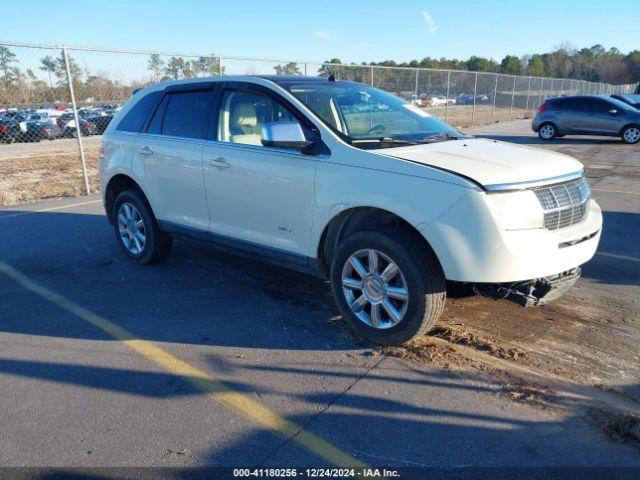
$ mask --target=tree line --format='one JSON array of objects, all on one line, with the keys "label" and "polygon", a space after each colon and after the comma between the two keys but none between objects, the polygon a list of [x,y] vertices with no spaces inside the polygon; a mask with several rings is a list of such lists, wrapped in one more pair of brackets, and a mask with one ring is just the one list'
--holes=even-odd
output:
[{"label": "tree line", "polygon": [[[225,72],[220,67],[219,58],[213,55],[187,59],[176,56],[165,58],[154,54],[149,56],[147,64],[148,74],[141,74],[140,78],[126,83],[121,81],[112,79],[106,71],[93,72],[81,67],[75,59],[68,55],[69,72],[71,76],[76,100],[80,102],[124,102],[130,97],[132,90],[153,82],[201,76],[215,76]],[[68,79],[64,55],[62,51],[56,56],[48,55],[40,58],[37,67],[23,68],[18,57],[10,48],[0,45],[0,106],[21,106],[70,101]],[[36,69],[44,73],[38,75]]]},{"label": "tree line", "polygon": [[[625,55],[615,47],[608,50],[598,44],[591,47],[578,49],[570,44],[564,44],[556,48],[553,52],[521,56],[507,55],[500,61],[478,56],[472,56],[466,60],[426,57],[420,60],[398,63],[392,60],[387,60],[380,62],[363,62],[358,65],[371,66],[404,67],[477,71],[541,77],[568,78],[593,82],[601,82],[615,84],[628,84],[640,81],[640,50],[634,50]],[[324,63],[342,64],[339,58],[334,58]]]},{"label": "tree line", "polygon": [[[337,65],[330,69],[340,77],[366,82],[371,81],[369,68],[353,68],[376,66],[461,70],[476,72],[489,72],[542,77],[566,78],[615,84],[634,83],[640,81],[640,50],[634,50],[625,54],[614,48],[606,49],[601,45],[578,49],[569,44],[565,44],[548,53],[521,56],[507,55],[499,62],[490,58],[472,56],[466,60],[427,57],[400,63],[389,59],[381,62],[344,63],[337,57],[324,62]],[[70,56],[69,65],[76,99],[90,101],[125,101],[130,95],[132,90],[152,82],[204,76],[216,76],[226,73],[219,57],[214,55],[189,58],[151,54],[147,62],[147,75],[126,84],[110,78],[107,72],[92,73],[82,67]],[[62,52],[56,56],[48,55],[40,59],[37,69],[45,74],[37,75],[33,68],[22,68],[16,54],[8,47],[0,46],[0,105],[20,105],[54,102],[69,102],[69,96],[65,60]],[[398,90],[406,79],[397,71],[381,70],[375,73],[375,84],[380,87]],[[303,73],[299,64],[292,62],[273,66],[274,73],[281,75],[299,75]],[[318,75],[329,75],[325,68],[319,68]]]}]

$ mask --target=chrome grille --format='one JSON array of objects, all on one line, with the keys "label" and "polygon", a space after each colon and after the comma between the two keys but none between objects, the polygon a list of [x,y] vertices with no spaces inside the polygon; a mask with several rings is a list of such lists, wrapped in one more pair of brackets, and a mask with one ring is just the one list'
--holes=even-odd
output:
[{"label": "chrome grille", "polygon": [[563,183],[537,188],[534,191],[544,211],[544,228],[551,230],[556,230],[576,224],[582,221],[586,214],[587,210],[587,202],[590,196],[590,189],[587,181],[585,177]]}]

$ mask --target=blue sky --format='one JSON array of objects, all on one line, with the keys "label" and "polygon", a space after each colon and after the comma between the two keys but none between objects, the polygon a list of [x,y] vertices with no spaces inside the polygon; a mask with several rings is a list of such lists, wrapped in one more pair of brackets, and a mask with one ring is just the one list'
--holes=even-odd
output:
[{"label": "blue sky", "polygon": [[638,0],[603,1],[599,0],[559,0],[552,2],[491,0],[482,1],[382,0],[296,0],[156,1],[112,0],[48,1],[3,2],[0,40],[138,49],[152,49],[199,53],[210,52],[231,55],[317,60],[339,57],[344,61],[377,61],[388,59],[403,61],[427,56],[467,58],[476,55],[500,59],[507,54],[523,54],[549,51],[564,41],[580,47],[601,43],[606,47],[616,46],[624,52],[640,48],[640,36]]}]

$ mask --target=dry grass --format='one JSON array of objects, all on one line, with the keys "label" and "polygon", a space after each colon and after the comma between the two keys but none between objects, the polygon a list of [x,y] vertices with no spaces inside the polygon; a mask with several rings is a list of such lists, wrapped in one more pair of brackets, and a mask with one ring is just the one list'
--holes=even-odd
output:
[{"label": "dry grass", "polygon": [[[73,151],[53,151],[48,153],[38,153],[26,158],[12,158],[0,161],[0,206],[6,206],[54,197],[70,197],[84,194],[84,186],[79,152]],[[91,191],[95,193],[99,189],[98,166],[98,147],[86,147],[85,151]]]}]

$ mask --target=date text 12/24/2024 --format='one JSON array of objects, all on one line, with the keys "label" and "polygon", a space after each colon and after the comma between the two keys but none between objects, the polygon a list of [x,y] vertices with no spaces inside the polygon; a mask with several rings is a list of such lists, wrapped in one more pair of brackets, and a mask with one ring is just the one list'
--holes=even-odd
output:
[{"label": "date text 12/24/2024", "polygon": [[243,477],[288,478],[304,477],[309,478],[397,478],[400,476],[397,470],[372,468],[313,468],[301,469],[289,468],[247,469],[239,468],[233,470],[233,476],[239,478]]}]

